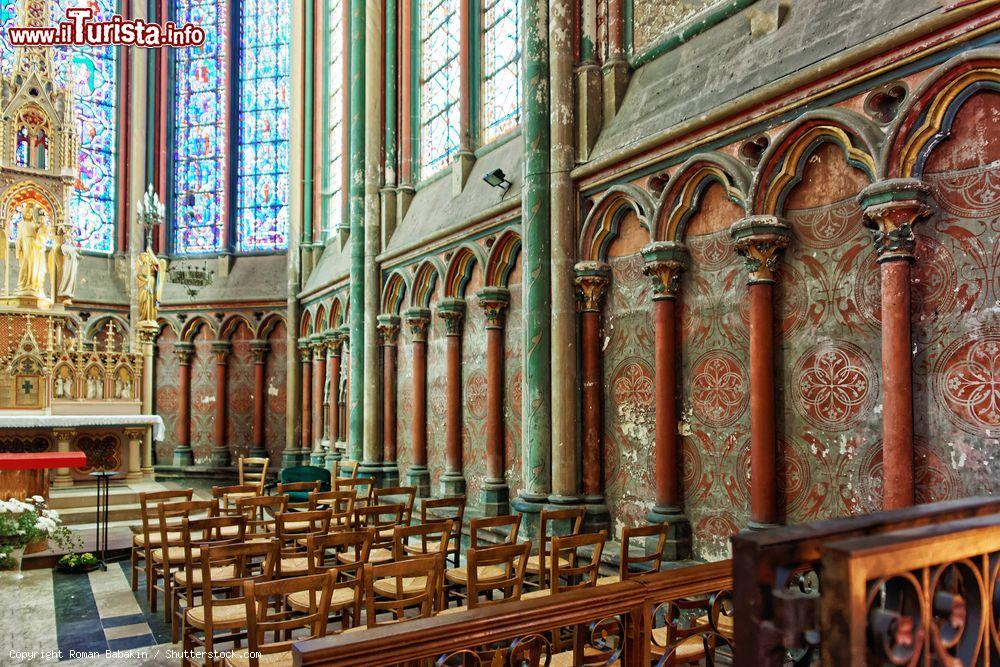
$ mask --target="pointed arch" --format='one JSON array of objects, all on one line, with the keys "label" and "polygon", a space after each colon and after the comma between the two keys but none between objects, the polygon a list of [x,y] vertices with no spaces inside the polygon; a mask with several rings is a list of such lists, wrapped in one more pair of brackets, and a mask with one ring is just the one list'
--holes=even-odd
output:
[{"label": "pointed arch", "polygon": [[302,314],[300,320],[299,333],[299,337],[302,338],[309,336],[311,332],[312,322],[312,311],[308,309],[305,309]]},{"label": "pointed arch", "polygon": [[647,191],[635,185],[616,185],[604,192],[595,202],[583,224],[579,250],[579,260],[584,261],[605,261],[612,241],[617,237],[621,221],[630,210],[636,214],[642,227],[648,232],[652,229],[650,224],[655,208],[655,203]]},{"label": "pointed arch", "polygon": [[876,161],[881,132],[871,121],[857,113],[841,109],[825,109],[803,114],[783,131],[763,157],[753,180],[750,213],[761,215],[781,215],[785,200],[793,188],[800,182],[807,162],[821,144],[831,142],[843,150],[847,163],[861,170],[871,182],[879,181],[881,173]]},{"label": "pointed arch", "polygon": [[486,287],[508,287],[510,278],[515,268],[518,257],[521,251],[522,243],[521,237],[514,229],[507,229],[501,233],[491,248],[486,263],[484,281]]},{"label": "pointed arch", "polygon": [[444,289],[444,296],[454,298],[465,298],[465,292],[471,278],[476,265],[485,266],[482,249],[478,245],[472,244],[466,244],[456,249],[449,263],[446,275]]},{"label": "pointed arch", "polygon": [[431,299],[435,290],[438,279],[445,273],[444,265],[437,257],[425,259],[418,267],[414,275],[410,297],[410,306],[421,308],[429,308]]},{"label": "pointed arch", "polygon": [[653,241],[682,241],[686,234],[687,221],[698,209],[701,197],[706,189],[714,183],[720,184],[724,189],[729,200],[746,211],[748,193],[753,175],[745,165],[733,157],[718,152],[697,154],[685,162],[668,182],[657,204],[653,234]]},{"label": "pointed arch", "polygon": [[191,343],[198,334],[202,327],[207,327],[215,339],[219,339],[216,327],[212,324],[211,320],[201,315],[196,315],[187,321],[184,325],[181,332],[181,341]]},{"label": "pointed arch", "polygon": [[220,328],[220,340],[230,340],[233,335],[241,323],[245,325],[248,331],[254,332],[254,328],[250,321],[242,314],[235,313],[228,316],[223,322]]},{"label": "pointed arch", "polygon": [[255,333],[255,338],[259,340],[267,340],[273,331],[279,324],[286,324],[285,317],[280,313],[270,313],[263,318]]},{"label": "pointed arch", "polygon": [[883,168],[887,178],[922,178],[925,163],[933,150],[950,136],[953,123],[962,105],[976,93],[986,90],[1000,93],[1000,48],[989,47],[966,52],[950,60],[940,67],[913,93],[890,130],[882,157]]},{"label": "pointed arch", "polygon": [[125,317],[113,314],[105,314],[88,322],[84,330],[84,334],[85,340],[92,340],[108,323],[113,321],[119,328],[123,336],[127,338],[129,336],[130,329],[128,321]]},{"label": "pointed arch", "polygon": [[344,314],[344,306],[339,296],[335,296],[331,299],[327,326],[330,329],[335,329],[343,324]]},{"label": "pointed arch", "polygon": [[316,309],[313,319],[311,329],[309,333],[312,335],[323,332],[327,319],[327,309],[325,304],[320,304]]},{"label": "pointed arch", "polygon": [[381,313],[397,315],[399,314],[408,289],[408,283],[406,273],[402,270],[394,270],[389,276],[385,283],[382,294],[381,305]]}]

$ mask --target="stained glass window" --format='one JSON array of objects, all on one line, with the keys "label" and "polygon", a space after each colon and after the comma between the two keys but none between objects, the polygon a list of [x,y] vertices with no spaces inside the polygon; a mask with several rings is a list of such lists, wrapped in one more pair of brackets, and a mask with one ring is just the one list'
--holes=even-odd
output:
[{"label": "stained glass window", "polygon": [[290,0],[244,0],[240,3],[239,78],[239,146],[237,174],[236,231],[236,249],[240,252],[263,252],[287,249],[289,218],[289,168]]},{"label": "stained glass window", "polygon": [[460,114],[459,16],[459,0],[422,0],[420,4],[420,160],[421,176],[427,177],[448,165],[459,147]]},{"label": "stained glass window", "polygon": [[515,127],[519,123],[520,105],[520,48],[518,32],[518,0],[484,0],[482,19],[482,53],[481,108],[480,122],[482,143],[488,143]]},{"label": "stained glass window", "polygon": [[9,40],[7,36],[7,29],[17,23],[17,0],[0,0],[0,39],[3,43],[2,56],[0,59],[0,74],[8,74],[14,63],[13,52],[9,45]]},{"label": "stained glass window", "polygon": [[173,190],[173,250],[179,254],[215,253],[223,249],[223,232],[226,222],[225,204],[226,200],[227,120],[226,108],[228,99],[227,83],[227,2],[219,0],[177,0],[174,19],[178,24],[191,22],[204,28],[206,37],[203,46],[175,50],[174,55],[175,71]]},{"label": "stained glass window", "polygon": [[330,0],[327,9],[327,34],[326,95],[327,107],[325,117],[327,135],[326,140],[325,190],[326,202],[326,232],[333,233],[342,220],[343,210],[343,127],[344,93],[343,81],[344,49],[343,0]]},{"label": "stained glass window", "polygon": [[[62,80],[73,84],[76,97],[76,110],[80,144],[79,176],[74,185],[68,217],[75,227],[77,245],[86,250],[103,253],[112,253],[115,245],[117,144],[117,47],[85,47],[56,48],[54,55],[56,70]],[[65,20],[65,9],[72,7],[94,7],[97,11],[97,20],[108,20],[116,11],[116,0],[61,0],[54,4],[55,20]]]}]

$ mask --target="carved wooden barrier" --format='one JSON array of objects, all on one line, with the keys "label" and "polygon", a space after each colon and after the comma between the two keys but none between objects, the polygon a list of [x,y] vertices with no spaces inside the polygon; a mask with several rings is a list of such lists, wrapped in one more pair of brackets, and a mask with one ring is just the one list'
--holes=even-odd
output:
[{"label": "carved wooden barrier", "polygon": [[[831,520],[761,532],[743,532],[733,537],[736,667],[775,667],[788,664],[809,665],[818,659],[821,646],[827,651],[826,637],[833,630],[820,624],[820,605],[827,592],[824,588],[826,576],[822,561],[824,547],[849,539],[885,536],[889,539],[914,540],[925,531],[933,535],[937,525],[1000,513],[1000,497],[978,497],[918,506],[865,516]],[[827,605],[848,604],[840,591],[831,593]],[[847,664],[837,661],[823,664]],[[911,664],[906,661],[894,664]]]},{"label": "carved wooden barrier", "polygon": [[[630,667],[671,664],[677,645],[688,642],[688,649],[732,653],[728,638],[716,627],[721,616],[731,617],[728,592],[732,586],[732,562],[725,561],[647,575],[623,582],[544,597],[485,606],[470,610],[298,643],[294,649],[296,665],[325,665],[379,667],[398,665],[547,665],[558,651],[574,651],[573,664],[617,664]],[[667,624],[678,631],[666,632]]]}]

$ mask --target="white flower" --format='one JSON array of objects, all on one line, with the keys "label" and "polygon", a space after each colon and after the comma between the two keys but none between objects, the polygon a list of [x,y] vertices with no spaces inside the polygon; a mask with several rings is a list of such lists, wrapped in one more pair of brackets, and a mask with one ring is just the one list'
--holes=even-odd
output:
[{"label": "white flower", "polygon": [[35,495],[30,499],[36,503],[43,503],[45,502],[44,498],[38,495]]}]

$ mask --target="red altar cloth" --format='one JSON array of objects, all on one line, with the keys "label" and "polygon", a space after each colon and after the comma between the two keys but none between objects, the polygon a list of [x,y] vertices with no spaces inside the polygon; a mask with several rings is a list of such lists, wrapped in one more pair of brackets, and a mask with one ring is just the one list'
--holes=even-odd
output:
[{"label": "red altar cloth", "polygon": [[86,465],[86,454],[82,452],[47,452],[31,454],[0,454],[0,470],[32,470],[82,467]]}]

